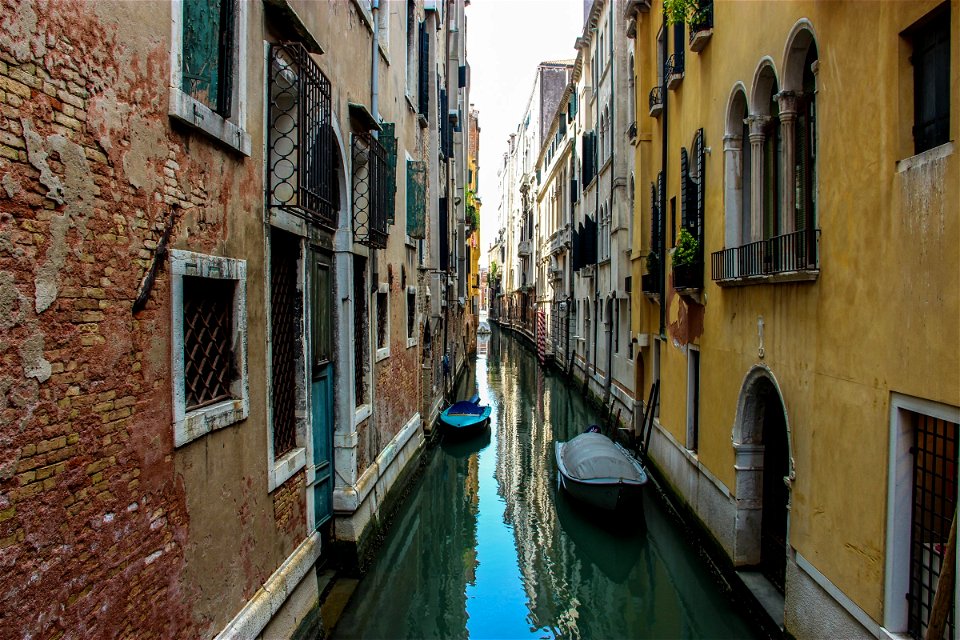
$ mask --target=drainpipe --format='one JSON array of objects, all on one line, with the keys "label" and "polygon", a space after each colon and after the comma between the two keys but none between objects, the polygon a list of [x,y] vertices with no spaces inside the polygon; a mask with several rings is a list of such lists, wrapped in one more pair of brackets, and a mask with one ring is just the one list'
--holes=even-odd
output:
[{"label": "drainpipe", "polygon": [[[611,57],[610,80],[611,87],[610,118],[608,125],[611,132],[610,141],[611,162],[610,167],[610,182],[611,208],[614,208],[614,195],[616,166],[615,161],[615,146],[614,141],[616,105],[615,100],[616,93],[615,88],[615,59]],[[604,407],[609,400],[611,392],[612,379],[613,337],[613,329],[612,318],[608,318],[607,328],[607,371],[605,387]],[[610,261],[611,283],[614,292],[612,305],[616,303],[616,282],[613,282],[614,268],[614,262],[611,255]],[[612,223],[610,230],[612,236]],[[613,310],[611,305],[611,316]]]},{"label": "drainpipe", "polygon": [[[371,50],[371,111],[374,118],[378,118],[379,96],[379,59],[378,55],[379,41],[379,22],[378,17],[380,0],[372,0],[372,10],[373,34]],[[376,130],[373,136],[377,136]]]}]

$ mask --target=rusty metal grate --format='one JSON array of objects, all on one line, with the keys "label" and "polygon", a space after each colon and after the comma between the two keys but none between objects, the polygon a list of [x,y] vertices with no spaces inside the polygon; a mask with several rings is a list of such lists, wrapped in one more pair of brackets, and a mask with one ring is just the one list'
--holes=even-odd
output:
[{"label": "rusty metal grate", "polygon": [[290,234],[273,229],[271,241],[271,321],[273,422],[274,456],[279,457],[296,446],[296,364],[298,360],[297,349],[302,304],[297,287],[297,262],[300,250],[298,239]]},{"label": "rusty metal grate", "polygon": [[185,276],[183,281],[184,345],[184,369],[187,410],[199,408],[231,397],[229,386],[233,379],[232,328],[234,281]]},{"label": "rusty metal grate", "polygon": [[382,349],[388,347],[388,294],[384,292],[377,292],[377,348]]},{"label": "rusty metal grate", "polygon": [[[913,504],[910,567],[910,585],[907,597],[909,604],[909,632],[915,639],[925,638],[941,569],[946,553],[946,547],[957,504],[958,424],[917,414],[912,451],[914,462]],[[954,606],[948,608],[946,637],[955,638]]]},{"label": "rusty metal grate", "polygon": [[354,342],[355,346],[354,373],[355,393],[356,405],[359,406],[366,403],[367,399],[366,371],[367,365],[367,350],[369,342],[367,311],[367,297],[365,284],[366,258],[359,256],[354,256],[354,285],[353,289],[354,303]]}]

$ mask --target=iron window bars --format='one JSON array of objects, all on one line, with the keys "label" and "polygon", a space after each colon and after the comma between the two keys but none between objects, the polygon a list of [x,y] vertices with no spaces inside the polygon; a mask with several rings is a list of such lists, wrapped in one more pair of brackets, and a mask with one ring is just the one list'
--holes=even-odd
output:
[{"label": "iron window bars", "polygon": [[192,410],[231,398],[230,385],[234,378],[235,370],[232,348],[234,281],[218,280],[184,276],[183,283],[184,358],[184,376],[187,411]]},{"label": "iron window bars", "polygon": [[392,209],[393,199],[392,176],[387,148],[369,133],[353,133],[352,139],[353,195],[353,231],[355,241],[373,248],[382,249],[387,246],[388,209]]},{"label": "iron window bars", "polygon": [[267,200],[269,205],[297,216],[313,224],[332,230],[337,226],[336,214],[339,207],[336,180],[336,150],[332,126],[330,82],[315,63],[307,49],[299,43],[270,44],[269,57],[268,151],[269,182]]},{"label": "iron window bars", "polygon": [[690,26],[689,41],[693,46],[698,34],[713,28],[713,0],[700,0],[697,7],[689,21]]},{"label": "iron window bars", "polygon": [[302,299],[297,287],[297,264],[300,252],[299,240],[296,236],[273,228],[271,235],[271,323],[273,427],[274,456],[279,457],[296,446],[297,379],[298,337],[301,333]]},{"label": "iron window bars", "polygon": [[653,87],[649,93],[648,100],[649,114],[654,117],[659,116],[662,111],[663,103],[663,89],[660,85]]},{"label": "iron window bars", "polygon": [[[925,637],[941,570],[946,554],[946,547],[957,504],[958,425],[928,416],[916,415],[913,447],[913,498],[910,552],[910,578],[908,594],[908,630],[913,637],[919,639]],[[954,606],[949,606],[946,637],[955,638]]]}]

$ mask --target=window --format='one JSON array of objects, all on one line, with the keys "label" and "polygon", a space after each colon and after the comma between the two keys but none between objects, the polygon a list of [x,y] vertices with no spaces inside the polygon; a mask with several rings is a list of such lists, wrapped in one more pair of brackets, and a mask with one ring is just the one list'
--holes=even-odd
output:
[{"label": "window", "polygon": [[416,288],[413,286],[408,286],[406,292],[406,313],[407,335],[407,348],[415,346],[417,342],[417,327],[416,323],[417,317],[417,307]]},{"label": "window", "polygon": [[408,158],[406,164],[406,204],[407,220],[406,233],[411,238],[425,239],[426,221],[425,217],[426,211],[426,163],[422,161],[415,161]]},{"label": "window", "polygon": [[[900,634],[919,639],[925,637],[932,604],[946,550],[945,546],[958,503],[957,482],[958,444],[960,436],[960,408],[894,393],[891,399],[886,548],[883,627],[888,637]],[[955,607],[957,590],[955,586],[947,616],[944,637],[956,637]]]},{"label": "window", "polygon": [[302,297],[298,289],[298,263],[300,251],[299,237],[273,228],[271,235],[270,281],[271,285],[271,341],[272,417],[274,458],[278,458],[296,447],[296,435],[298,400],[296,391],[298,379],[297,362],[300,358],[302,342],[300,338],[302,323]]},{"label": "window", "polygon": [[389,285],[386,283],[381,283],[376,294],[376,314],[377,318],[376,339],[376,358],[378,361],[389,356],[390,327],[389,324]]},{"label": "window", "polygon": [[686,448],[691,451],[696,452],[698,448],[699,428],[700,388],[700,351],[692,345],[688,345],[687,372],[687,415]]},{"label": "window", "polygon": [[392,123],[380,135],[379,140],[368,133],[352,133],[353,178],[353,233],[356,242],[375,248],[386,249],[388,237],[387,228],[393,217],[395,186],[396,140],[392,134],[394,127]]},{"label": "window", "polygon": [[330,82],[315,63],[307,49],[300,43],[270,44],[269,61],[268,150],[269,182],[268,206],[289,213],[332,230],[337,226],[337,214],[340,204],[336,168],[339,164],[339,154],[332,126]]},{"label": "window", "polygon": [[392,3],[384,1],[380,3],[377,19],[378,29],[378,40],[379,44],[385,51],[389,51],[390,21],[390,11]]},{"label": "window", "polygon": [[245,301],[246,263],[242,260],[205,255],[179,250],[171,250],[172,296],[172,358],[174,433],[174,446],[182,446],[205,434],[246,419],[249,411],[246,347],[246,305]]},{"label": "window", "polygon": [[367,316],[366,263],[366,258],[361,256],[354,256],[354,281],[353,292],[354,314],[354,378],[355,404],[358,408],[369,401],[367,378],[367,373],[369,369],[368,356],[368,350],[370,341]]},{"label": "window", "polygon": [[236,0],[173,0],[171,19],[171,62],[169,115],[179,121],[200,130],[248,156],[251,152],[251,138],[245,127],[246,32],[247,3]]},{"label": "window", "polygon": [[944,143],[949,140],[950,82],[950,2],[945,2],[904,33],[912,48],[910,59],[913,69],[913,86],[914,122],[913,126],[914,152],[919,153]]}]

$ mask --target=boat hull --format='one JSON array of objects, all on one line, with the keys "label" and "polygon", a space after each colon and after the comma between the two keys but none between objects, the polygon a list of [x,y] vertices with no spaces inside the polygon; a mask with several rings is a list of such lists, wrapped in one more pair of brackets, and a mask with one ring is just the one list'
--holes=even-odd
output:
[{"label": "boat hull", "polygon": [[441,413],[440,418],[441,422],[448,432],[452,432],[470,434],[477,433],[483,430],[487,426],[492,410],[490,406],[484,408],[483,412],[478,415],[450,415],[446,411]]},{"label": "boat hull", "polygon": [[[625,479],[583,479],[574,477],[567,469],[563,461],[563,448],[567,443],[555,442],[555,453],[561,486],[572,497],[582,502],[603,510],[614,511],[624,507],[637,504],[641,500],[643,489],[647,481],[645,471],[642,480],[637,481]],[[640,465],[623,453],[635,465]]]}]

